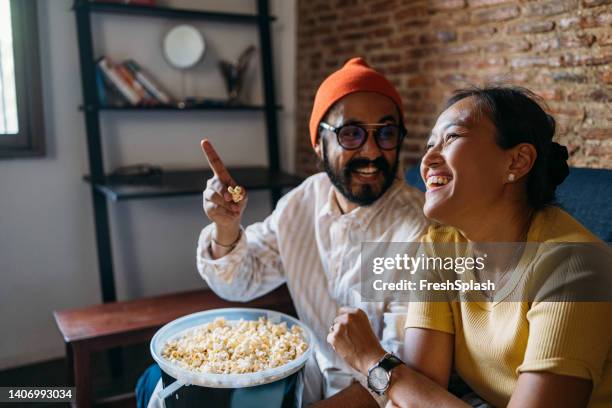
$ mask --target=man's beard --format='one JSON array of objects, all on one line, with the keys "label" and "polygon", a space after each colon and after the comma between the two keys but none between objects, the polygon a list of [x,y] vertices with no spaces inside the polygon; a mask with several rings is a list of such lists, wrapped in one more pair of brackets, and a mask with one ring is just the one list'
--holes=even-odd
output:
[{"label": "man's beard", "polygon": [[[370,160],[363,158],[357,158],[349,161],[343,169],[334,169],[330,163],[327,151],[326,140],[322,139],[323,166],[332,183],[345,198],[352,202],[361,206],[367,206],[372,204],[386,192],[392,186],[399,164],[399,150],[392,167],[381,155],[374,160]],[[367,184],[363,184],[361,190],[355,193],[351,190],[352,172],[358,168],[367,166],[371,164],[381,171],[384,180],[379,192],[373,190],[371,185]]]}]

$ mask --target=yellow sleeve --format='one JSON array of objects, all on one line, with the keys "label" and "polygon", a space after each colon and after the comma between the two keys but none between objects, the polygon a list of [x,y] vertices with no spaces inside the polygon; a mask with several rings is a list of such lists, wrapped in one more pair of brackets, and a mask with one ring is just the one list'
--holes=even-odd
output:
[{"label": "yellow sleeve", "polygon": [[[452,307],[450,301],[413,301],[408,303],[408,310],[404,328],[421,328],[439,331],[451,334],[455,333]],[[463,239],[457,230],[451,227],[435,224],[428,228],[428,230],[421,239],[422,247],[419,249],[427,255],[436,254],[432,246],[436,243],[449,243],[462,242]],[[427,297],[435,297],[435,295],[425,293],[416,297],[421,300],[427,300]],[[430,272],[428,276],[429,280],[441,278]]]},{"label": "yellow sleeve", "polygon": [[604,364],[610,352],[612,341],[612,326],[609,321],[612,314],[612,302],[540,302],[533,304],[526,317],[529,323],[529,337],[523,362],[517,369],[517,373],[531,371],[544,371],[561,375],[573,376],[590,380],[596,385],[601,379]]},{"label": "yellow sleeve", "polygon": [[439,331],[451,334],[455,333],[452,310],[449,302],[411,302],[408,306],[407,316],[405,324],[405,328],[421,328]]}]

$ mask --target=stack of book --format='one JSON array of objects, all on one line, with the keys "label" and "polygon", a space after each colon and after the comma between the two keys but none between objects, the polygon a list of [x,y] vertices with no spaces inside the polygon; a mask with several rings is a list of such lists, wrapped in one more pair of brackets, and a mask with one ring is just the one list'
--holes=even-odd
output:
[{"label": "stack of book", "polygon": [[134,60],[127,60],[121,63],[114,63],[109,57],[101,57],[96,64],[96,82],[98,93],[100,106],[122,106],[128,104],[132,106],[144,106],[169,105],[174,103],[173,98],[147,74],[140,67]]}]

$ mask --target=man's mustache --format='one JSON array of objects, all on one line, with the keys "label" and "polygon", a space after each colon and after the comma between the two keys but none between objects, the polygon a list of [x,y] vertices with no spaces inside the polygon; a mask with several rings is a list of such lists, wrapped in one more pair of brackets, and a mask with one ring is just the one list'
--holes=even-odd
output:
[{"label": "man's mustache", "polygon": [[387,161],[380,155],[379,157],[373,160],[362,158],[357,158],[350,161],[346,164],[344,171],[345,175],[349,176],[351,172],[359,168],[366,167],[370,165],[374,166],[385,174],[389,172],[389,165]]}]

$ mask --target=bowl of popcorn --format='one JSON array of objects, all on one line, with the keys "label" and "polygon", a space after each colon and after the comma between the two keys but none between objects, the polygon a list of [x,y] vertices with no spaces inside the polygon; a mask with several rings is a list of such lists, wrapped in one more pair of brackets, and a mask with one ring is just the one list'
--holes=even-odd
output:
[{"label": "bowl of popcorn", "polygon": [[184,385],[196,385],[213,388],[235,388],[252,387],[280,380],[298,372],[305,364],[312,353],[313,335],[309,328],[295,318],[279,312],[259,309],[241,308],[228,308],[200,312],[185,316],[163,326],[153,337],[150,347],[152,356],[164,373],[177,380],[174,388]]}]

